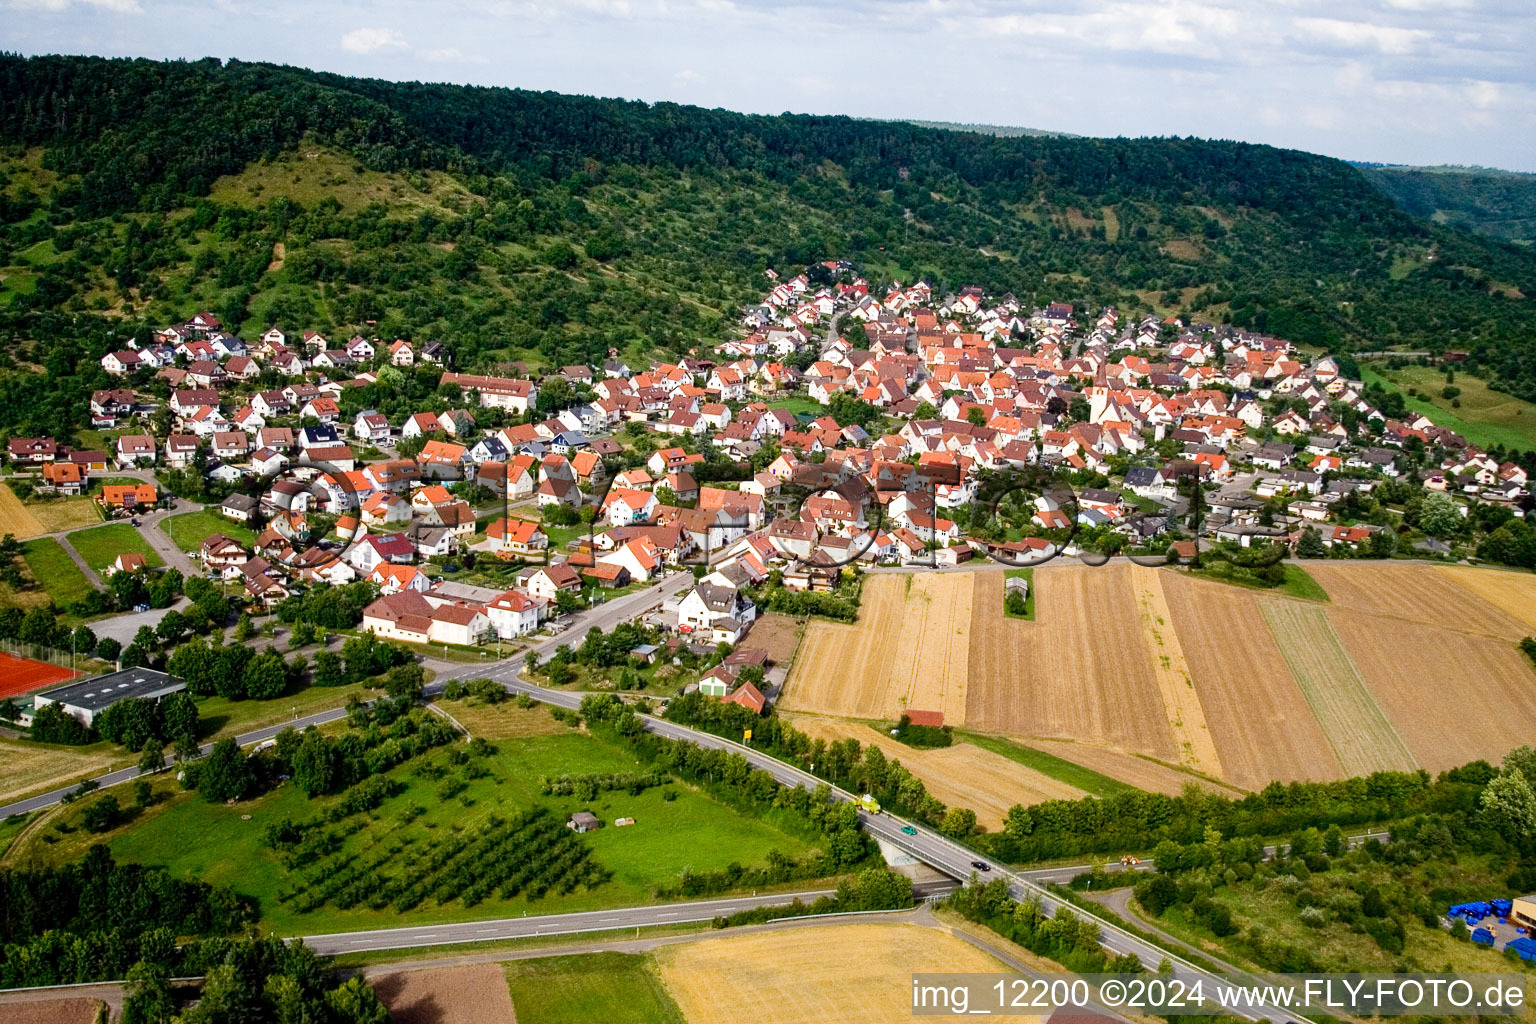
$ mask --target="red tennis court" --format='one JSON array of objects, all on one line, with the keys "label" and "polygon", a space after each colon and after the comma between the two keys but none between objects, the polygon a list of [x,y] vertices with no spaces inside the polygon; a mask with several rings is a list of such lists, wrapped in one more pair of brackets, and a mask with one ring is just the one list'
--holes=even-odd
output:
[{"label": "red tennis court", "polygon": [[7,697],[28,692],[55,683],[66,681],[74,677],[76,673],[66,668],[0,653],[0,697]]}]

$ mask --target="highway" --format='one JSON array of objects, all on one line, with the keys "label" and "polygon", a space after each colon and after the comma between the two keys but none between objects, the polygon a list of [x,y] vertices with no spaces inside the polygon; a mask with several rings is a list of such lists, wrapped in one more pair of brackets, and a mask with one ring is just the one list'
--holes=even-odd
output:
[{"label": "highway", "polygon": [[[787,905],[798,899],[807,904],[822,896],[834,895],[834,889],[808,891],[583,912],[545,915],[309,936],[302,937],[305,944],[322,954],[399,949],[600,932],[613,930],[704,922],[755,908]],[[919,898],[942,896],[956,888],[952,882],[915,886]]]}]

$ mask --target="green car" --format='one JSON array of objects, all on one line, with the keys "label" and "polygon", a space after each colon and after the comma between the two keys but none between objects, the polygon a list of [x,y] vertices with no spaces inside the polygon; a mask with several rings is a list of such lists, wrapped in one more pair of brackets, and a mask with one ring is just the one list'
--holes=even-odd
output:
[{"label": "green car", "polygon": [[904,834],[911,835],[917,835],[917,831],[915,827],[908,825],[902,827],[901,830]]}]

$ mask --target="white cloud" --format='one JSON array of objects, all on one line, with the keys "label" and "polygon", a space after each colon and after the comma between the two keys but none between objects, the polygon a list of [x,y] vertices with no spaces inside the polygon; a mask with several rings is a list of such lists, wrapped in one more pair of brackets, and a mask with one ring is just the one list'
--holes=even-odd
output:
[{"label": "white cloud", "polygon": [[343,50],[350,53],[365,55],[388,51],[395,51],[409,49],[409,45],[397,30],[384,28],[363,27],[343,35],[340,40],[340,45]]},{"label": "white cloud", "polygon": [[145,10],[137,0],[13,0],[11,6],[21,9],[37,9],[55,12],[61,12],[75,5],[90,7],[115,13],[132,14],[142,14]]},{"label": "white cloud", "polygon": [[699,72],[691,69],[683,69],[676,72],[672,77],[674,82],[680,85],[691,85],[702,81],[703,77]]},{"label": "white cloud", "polygon": [[1326,18],[1299,18],[1295,23],[1298,30],[1319,41],[1337,43],[1347,47],[1374,49],[1385,54],[1400,55],[1412,52],[1433,34],[1427,30]]},{"label": "white cloud", "polygon": [[467,55],[455,47],[448,47],[416,52],[419,56],[428,61],[443,63],[470,64],[482,64],[487,62],[485,57],[477,55]]}]

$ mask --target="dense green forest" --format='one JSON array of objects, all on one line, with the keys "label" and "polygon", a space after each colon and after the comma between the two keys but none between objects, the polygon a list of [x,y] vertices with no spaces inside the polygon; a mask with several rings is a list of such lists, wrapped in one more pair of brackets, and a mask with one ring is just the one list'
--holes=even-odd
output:
[{"label": "dense green forest", "polygon": [[1536,241],[1536,174],[1523,173],[1476,167],[1426,167],[1372,166],[1361,168],[1364,175],[1410,214],[1463,228],[1495,239],[1530,244]]},{"label": "dense green forest", "polygon": [[522,357],[540,365],[601,358],[605,350],[679,353],[728,332],[740,305],[762,294],[764,269],[847,255],[878,280],[927,276],[942,288],[969,282],[1035,302],[1054,300],[1183,314],[1253,327],[1330,348],[1462,349],[1473,354],[1468,368],[1536,398],[1536,253],[1406,215],[1348,163],[1269,147],[1189,139],[1006,137],[840,117],[750,116],[717,110],[522,91],[357,79],[264,64],[0,56],[0,333],[0,429],[70,414],[68,394],[35,388],[6,364],[92,379],[94,359],[129,332],[208,308],[247,334],[271,324],[448,341],[462,370]]}]

